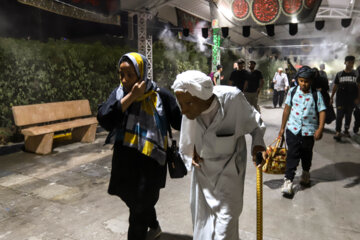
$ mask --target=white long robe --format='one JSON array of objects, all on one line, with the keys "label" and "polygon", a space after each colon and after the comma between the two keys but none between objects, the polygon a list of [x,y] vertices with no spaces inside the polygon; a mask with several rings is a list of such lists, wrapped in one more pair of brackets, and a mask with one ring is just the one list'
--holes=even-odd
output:
[{"label": "white long robe", "polygon": [[231,240],[238,240],[238,219],[241,213],[243,204],[243,194],[247,152],[245,139],[244,135],[250,133],[252,136],[252,147],[256,145],[265,146],[263,138],[265,130],[265,126],[260,117],[260,114],[252,107],[249,104],[242,93],[236,87],[220,86],[216,86],[213,91],[219,102],[219,109],[212,122],[207,128],[200,119],[190,120],[185,116],[183,116],[179,144],[180,152],[187,166],[188,170],[192,170],[192,161],[194,144],[197,152],[204,161],[200,164],[202,168],[193,168],[192,177],[190,200],[193,224],[193,240],[218,240],[222,239]]}]

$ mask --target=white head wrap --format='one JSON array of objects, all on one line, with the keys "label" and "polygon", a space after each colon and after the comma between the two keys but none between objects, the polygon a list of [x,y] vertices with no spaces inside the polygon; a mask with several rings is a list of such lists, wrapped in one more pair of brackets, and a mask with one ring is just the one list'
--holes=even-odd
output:
[{"label": "white head wrap", "polygon": [[184,92],[188,92],[193,96],[195,96],[203,100],[207,100],[208,99],[212,96],[213,92],[213,84],[211,78],[205,74],[200,71],[194,70],[189,70],[179,74],[178,74],[172,86],[172,88],[175,92],[180,91]]}]

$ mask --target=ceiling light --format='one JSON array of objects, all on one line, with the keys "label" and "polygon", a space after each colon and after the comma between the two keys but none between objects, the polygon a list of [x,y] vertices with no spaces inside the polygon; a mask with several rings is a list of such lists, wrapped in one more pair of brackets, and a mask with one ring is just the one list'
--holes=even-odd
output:
[{"label": "ceiling light", "polygon": [[315,28],[318,30],[322,30],[324,28],[325,22],[324,20],[319,20],[321,21],[315,21]]},{"label": "ceiling light", "polygon": [[268,24],[270,25],[265,25],[267,33],[267,35],[271,37],[275,35],[275,31],[274,33],[275,28],[274,24]]},{"label": "ceiling light", "polygon": [[296,23],[289,23],[289,34],[292,36],[296,35],[298,31],[298,24]]},{"label": "ceiling light", "polygon": [[208,38],[208,28],[202,28],[202,37],[204,38]]},{"label": "ceiling light", "polygon": [[[244,37],[249,37],[250,35],[250,26],[243,26],[243,32],[242,32]],[[264,33],[266,35],[263,31],[262,33]]]},{"label": "ceiling light", "polygon": [[342,27],[346,28],[350,26],[351,24],[351,20],[353,19],[350,18],[346,18],[348,19],[341,19],[341,23]]}]

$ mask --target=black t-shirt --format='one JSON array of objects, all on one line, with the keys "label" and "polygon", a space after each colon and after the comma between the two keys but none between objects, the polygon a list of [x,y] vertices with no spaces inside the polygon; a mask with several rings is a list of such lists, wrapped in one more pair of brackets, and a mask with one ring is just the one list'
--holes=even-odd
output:
[{"label": "black t-shirt", "polygon": [[354,104],[355,99],[357,98],[358,92],[358,84],[360,84],[360,80],[359,75],[356,70],[354,70],[348,73],[344,71],[338,72],[335,78],[334,82],[338,87],[336,95],[336,102],[337,106],[350,105]]},{"label": "black t-shirt", "polygon": [[258,70],[254,70],[253,72],[249,72],[248,84],[246,92],[252,93],[256,92],[260,85],[260,80],[263,79],[262,73]]},{"label": "black t-shirt", "polygon": [[232,85],[238,87],[242,92],[243,90],[246,79],[247,81],[249,77],[249,75],[248,71],[244,70],[236,70],[231,73],[230,80],[232,83]]}]

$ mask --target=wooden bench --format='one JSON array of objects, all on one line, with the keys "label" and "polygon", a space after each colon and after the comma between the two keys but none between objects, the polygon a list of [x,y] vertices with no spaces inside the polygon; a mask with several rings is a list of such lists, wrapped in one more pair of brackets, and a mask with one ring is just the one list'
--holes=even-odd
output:
[{"label": "wooden bench", "polygon": [[87,142],[93,142],[95,139],[96,128],[98,123],[96,118],[91,116],[91,110],[88,100],[76,100],[72,101],[58,102],[39,104],[17,106],[13,106],[12,109],[15,125],[21,128],[21,132],[25,138],[25,150],[39,154],[49,154],[52,150],[54,133],[59,131],[72,130],[72,139],[76,141]]}]

